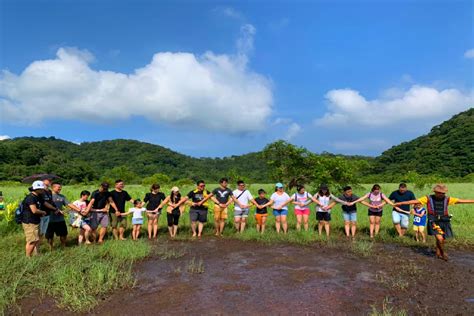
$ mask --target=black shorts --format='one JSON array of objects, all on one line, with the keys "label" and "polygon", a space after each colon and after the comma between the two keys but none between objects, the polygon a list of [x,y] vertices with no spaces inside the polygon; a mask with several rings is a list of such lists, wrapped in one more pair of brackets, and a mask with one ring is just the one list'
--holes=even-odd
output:
[{"label": "black shorts", "polygon": [[189,212],[191,222],[195,222],[198,221],[202,223],[203,223],[207,222],[207,218],[208,210],[206,209],[193,209],[191,208]]},{"label": "black shorts", "polygon": [[324,221],[328,222],[331,221],[331,214],[328,212],[316,212],[316,219],[319,221]]},{"label": "black shorts", "polygon": [[46,231],[45,236],[48,239],[53,239],[55,235],[60,237],[64,237],[68,235],[67,226],[65,221],[60,221],[62,222],[50,222]]},{"label": "black shorts", "polygon": [[440,221],[429,219],[428,220],[428,226],[427,224],[428,235],[434,236],[439,235],[443,236],[444,239],[454,237],[454,234],[451,225],[450,221]]},{"label": "black shorts", "polygon": [[167,213],[167,218],[168,226],[170,227],[174,225],[177,226],[179,222],[179,219],[181,214],[179,209],[176,209],[171,212],[173,213]]},{"label": "black shorts", "polygon": [[383,211],[371,211],[369,208],[368,212],[368,216],[373,216],[382,217],[383,213]]}]

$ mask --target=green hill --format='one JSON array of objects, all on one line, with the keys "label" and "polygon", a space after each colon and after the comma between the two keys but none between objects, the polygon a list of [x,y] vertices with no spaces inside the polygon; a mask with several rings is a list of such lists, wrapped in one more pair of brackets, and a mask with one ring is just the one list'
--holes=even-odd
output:
[{"label": "green hill", "polygon": [[196,180],[201,177],[208,181],[215,181],[224,175],[235,177],[243,177],[254,182],[265,182],[269,180],[267,166],[258,153],[251,153],[239,156],[234,156],[222,158],[195,158],[181,154],[161,146],[132,140],[110,140],[77,144],[54,138],[22,137],[0,141],[0,180],[19,180],[30,174],[36,173],[49,172],[57,174],[67,181],[78,182],[97,180],[106,177],[114,178],[122,174],[137,180],[158,173],[164,174],[175,180],[186,178]]},{"label": "green hill", "polygon": [[[68,183],[123,178],[130,182],[139,182],[146,177],[156,174],[164,174],[173,181],[184,179],[196,180],[202,178],[207,181],[216,181],[223,176],[228,176],[234,181],[239,177],[251,182],[267,183],[273,179],[268,166],[260,152],[222,158],[196,158],[181,154],[161,146],[133,140],[120,139],[77,144],[52,137],[22,137],[0,141],[0,180],[19,180],[28,175],[45,172],[58,174]],[[322,152],[321,156],[347,159],[351,166],[358,166],[360,162],[367,167],[361,168],[354,167],[355,176],[363,179],[367,176],[384,174],[389,179],[403,175],[410,171],[415,171],[420,174],[435,174],[445,177],[462,177],[474,172],[474,109],[470,109],[433,128],[429,134],[391,148],[375,159],[366,157],[334,155]]]},{"label": "green hill", "polygon": [[374,171],[377,173],[404,174],[409,171],[414,171],[420,174],[436,174],[445,177],[462,177],[474,172],[474,107],[464,112],[457,114],[450,119],[437,126],[433,127],[429,133],[413,140],[393,147],[382,153],[375,161]]}]

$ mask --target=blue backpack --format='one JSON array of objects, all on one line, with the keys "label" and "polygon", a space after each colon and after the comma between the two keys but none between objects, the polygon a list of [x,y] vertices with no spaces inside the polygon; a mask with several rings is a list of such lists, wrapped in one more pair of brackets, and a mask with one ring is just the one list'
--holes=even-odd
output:
[{"label": "blue backpack", "polygon": [[15,211],[15,222],[18,224],[22,224],[23,216],[23,212],[24,210],[23,203],[24,205],[23,200],[18,206],[16,210]]}]

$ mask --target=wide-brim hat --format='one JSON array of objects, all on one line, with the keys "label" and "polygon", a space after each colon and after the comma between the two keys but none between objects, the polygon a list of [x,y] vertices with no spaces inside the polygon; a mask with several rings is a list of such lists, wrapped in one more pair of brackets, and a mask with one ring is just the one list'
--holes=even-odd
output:
[{"label": "wide-brim hat", "polygon": [[446,185],[444,184],[436,184],[433,188],[433,192],[443,193],[447,193],[448,191],[448,189]]}]

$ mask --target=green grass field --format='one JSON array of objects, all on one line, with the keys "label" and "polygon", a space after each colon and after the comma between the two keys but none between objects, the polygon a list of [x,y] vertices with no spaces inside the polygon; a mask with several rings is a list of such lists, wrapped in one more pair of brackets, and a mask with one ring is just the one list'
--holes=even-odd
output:
[{"label": "green grass field", "polygon": [[[7,224],[3,216],[0,222],[0,250],[2,254],[0,258],[0,280],[0,313],[4,313],[9,306],[14,306],[17,301],[27,295],[48,295],[55,298],[58,305],[72,311],[87,311],[98,303],[101,296],[112,290],[129,286],[134,282],[131,269],[134,262],[147,256],[151,248],[146,239],[145,233],[146,221],[142,231],[142,240],[138,242],[127,241],[123,242],[113,241],[109,232],[109,239],[103,246],[81,247],[75,246],[74,240],[78,232],[70,229],[70,240],[66,249],[62,251],[57,245],[57,250],[50,253],[46,244],[42,245],[40,251],[42,255],[32,260],[24,258],[24,238],[20,226],[14,223]],[[246,232],[242,234],[235,234],[231,222],[232,208],[225,232],[225,238],[236,238],[270,243],[283,242],[306,244],[316,242],[327,242],[325,237],[319,237],[313,229],[308,232],[297,232],[295,228],[295,218],[292,205],[290,208],[288,235],[276,234],[274,227],[274,217],[270,215],[267,222],[267,230],[263,236],[255,232],[255,219],[250,215]],[[449,209],[453,215],[452,223],[456,238],[449,242],[450,247],[474,247],[474,205],[456,205]],[[391,221],[391,207],[385,206],[378,242],[397,243],[410,247],[420,246],[412,239],[411,224],[408,238],[397,238]],[[370,255],[371,246],[368,242],[368,219],[366,207],[358,205],[358,241],[352,248],[354,252],[364,256]],[[344,242],[342,212],[340,206],[336,206],[332,212],[331,243]],[[0,186],[7,204],[19,202],[27,192],[26,186]],[[474,198],[474,184],[449,184],[450,195],[459,198]],[[72,202],[79,197],[79,192],[84,189],[93,191],[96,187],[86,186],[65,186],[62,191]],[[180,219],[181,231],[178,239],[185,240],[190,238],[190,222],[187,213]],[[143,199],[148,187],[131,185],[125,188],[133,198]],[[255,197],[258,188],[263,188],[271,194],[273,187],[269,184],[252,184],[249,189]],[[161,215],[159,236],[163,240],[167,238],[166,217]],[[213,238],[213,218],[209,215],[209,220],[203,238]],[[388,194],[397,188],[397,184],[381,184],[384,193]],[[366,185],[354,190],[358,196],[368,192],[370,185]],[[430,194],[430,188],[423,190],[414,190],[416,196]],[[310,228],[315,226],[314,205],[311,205],[313,212],[310,218]],[[180,189],[185,194],[195,187],[191,186]],[[162,191],[169,195],[170,187],[164,187]],[[217,185],[207,184],[208,190],[214,189]]]}]

